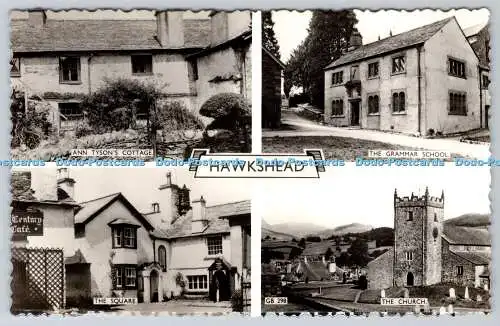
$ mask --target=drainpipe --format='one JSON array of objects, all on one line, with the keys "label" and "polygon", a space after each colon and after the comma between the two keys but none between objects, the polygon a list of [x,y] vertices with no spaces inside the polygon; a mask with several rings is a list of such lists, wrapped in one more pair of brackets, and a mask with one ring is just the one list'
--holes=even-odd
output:
[{"label": "drainpipe", "polygon": [[417,46],[417,61],[418,73],[417,71],[418,77],[417,75],[418,81],[418,128],[418,132],[421,136],[421,115],[422,117],[421,109],[422,111],[421,104],[421,81],[422,77],[421,72],[421,46]]},{"label": "drainpipe", "polygon": [[90,53],[89,57],[88,58],[88,90],[89,96],[91,93],[91,59],[93,58],[94,54],[95,53]]},{"label": "drainpipe", "polygon": [[482,70],[480,66],[478,64],[478,76],[479,84],[478,82],[479,87],[479,91],[480,109],[480,128],[484,127],[483,126],[482,120],[483,118],[483,110],[482,87]]},{"label": "drainpipe", "polygon": [[156,249],[155,240],[157,239],[153,238],[153,262],[156,263]]}]

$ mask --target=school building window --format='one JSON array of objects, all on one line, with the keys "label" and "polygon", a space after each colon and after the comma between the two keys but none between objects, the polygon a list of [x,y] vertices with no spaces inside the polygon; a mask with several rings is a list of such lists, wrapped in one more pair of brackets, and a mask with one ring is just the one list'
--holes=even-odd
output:
[{"label": "school building window", "polygon": [[455,92],[450,92],[449,95],[449,108],[450,106],[449,113],[451,115],[467,115],[467,100],[466,95],[465,93]]},{"label": "school building window", "polygon": [[368,97],[368,113],[371,114],[378,114],[379,112],[379,96],[377,95],[372,95]]},{"label": "school building window", "polygon": [[413,259],[413,252],[405,252],[405,257],[406,261],[412,261]]},{"label": "school building window", "polygon": [[208,289],[208,279],[206,275],[195,275],[193,276],[187,276],[188,282],[188,289],[191,290],[204,290]]},{"label": "school building window", "polygon": [[487,89],[489,85],[490,81],[488,75],[483,75],[482,78],[482,87],[483,89]]},{"label": "school building window", "polygon": [[332,115],[335,116],[341,116],[344,114],[343,109],[344,105],[343,104],[343,100],[339,99],[332,101]]},{"label": "school building window", "polygon": [[454,59],[449,58],[448,61],[448,67],[449,75],[462,78],[465,78],[465,63],[461,61]]},{"label": "school building window", "polygon": [[132,73],[135,74],[152,74],[152,55],[133,55],[132,57],[131,55],[132,67]]},{"label": "school building window", "polygon": [[457,266],[457,276],[462,276],[464,272],[463,267],[464,266]]},{"label": "school building window", "polygon": [[113,265],[113,273],[114,289],[135,289],[137,286],[137,281],[136,266],[132,265]]},{"label": "school building window", "polygon": [[115,226],[112,228],[113,240],[113,248],[128,248],[137,249],[137,228],[133,227],[123,226]]},{"label": "school building window", "polygon": [[160,245],[158,249],[158,260],[161,267],[163,271],[166,271],[166,248],[162,245]]},{"label": "school building window", "polygon": [[83,111],[81,107],[80,103],[70,102],[66,102],[68,103],[58,103],[59,110],[60,114],[64,116],[65,120],[78,120],[83,118]]},{"label": "school building window", "polygon": [[399,92],[393,92],[392,98],[392,102],[393,112],[396,113],[404,112],[406,108],[405,107],[406,102],[405,97],[405,92],[401,91]]},{"label": "school building window", "polygon": [[338,85],[343,83],[343,71],[339,71],[332,74],[332,85]]},{"label": "school building window", "polygon": [[397,56],[392,58],[392,73],[394,74],[403,73],[406,71],[406,67],[405,56],[403,55],[399,56]]},{"label": "school building window", "polygon": [[379,76],[379,64],[378,62],[368,63],[368,78],[374,78]]},{"label": "school building window", "polygon": [[59,60],[60,83],[76,83],[80,82],[80,57],[61,57]]},{"label": "school building window", "polygon": [[223,253],[222,242],[222,236],[217,236],[219,237],[213,237],[207,238],[208,255],[214,255],[221,254]]}]

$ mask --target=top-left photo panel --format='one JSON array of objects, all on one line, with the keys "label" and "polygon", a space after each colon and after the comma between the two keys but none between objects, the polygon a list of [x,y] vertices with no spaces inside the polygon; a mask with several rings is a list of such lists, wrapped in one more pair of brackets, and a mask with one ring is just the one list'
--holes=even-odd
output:
[{"label": "top-left photo panel", "polygon": [[105,158],[138,159],[151,162],[155,157],[186,159],[190,157],[193,149],[208,149],[213,153],[251,153],[251,73],[252,13],[248,11],[221,12],[217,11],[99,10],[93,11],[53,11],[37,9],[10,12],[11,40],[10,78],[11,82],[11,159],[54,161],[58,159]]}]

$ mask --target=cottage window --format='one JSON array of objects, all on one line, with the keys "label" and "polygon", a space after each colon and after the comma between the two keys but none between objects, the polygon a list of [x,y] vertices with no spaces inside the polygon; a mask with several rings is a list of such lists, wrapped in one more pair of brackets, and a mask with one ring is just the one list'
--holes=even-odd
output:
[{"label": "cottage window", "polygon": [[341,116],[344,114],[343,110],[344,106],[343,104],[343,100],[339,99],[335,99],[337,100],[332,101],[332,115],[335,116]]},{"label": "cottage window", "polygon": [[141,75],[142,74],[152,74],[152,55],[133,55],[132,57],[131,55],[132,69],[132,73],[135,74]]},{"label": "cottage window", "polygon": [[454,59],[448,58],[448,63],[449,75],[462,78],[465,78],[465,63],[461,61]]},{"label": "cottage window", "polygon": [[83,111],[81,107],[80,103],[75,103],[68,102],[66,103],[59,103],[58,105],[60,114],[64,116],[65,120],[79,120],[83,118]]},{"label": "cottage window", "polygon": [[113,265],[113,281],[114,289],[137,289],[137,277],[136,270],[137,266],[133,265]]},{"label": "cottage window", "polygon": [[457,266],[457,276],[462,276],[464,271],[463,268],[463,266]]},{"label": "cottage window", "polygon": [[221,254],[223,253],[222,242],[222,236],[218,236],[216,237],[211,237],[207,238],[208,255],[214,255]]},{"label": "cottage window", "polygon": [[406,261],[412,261],[413,259],[413,252],[405,252],[405,255]]},{"label": "cottage window", "polygon": [[393,74],[404,73],[405,71],[406,66],[405,65],[405,56],[398,56],[392,58],[392,72]]},{"label": "cottage window", "polygon": [[371,114],[378,114],[379,112],[379,96],[377,95],[373,95],[368,97],[368,113]]},{"label": "cottage window", "polygon": [[60,83],[75,83],[80,82],[80,57],[61,57],[59,60]]},{"label": "cottage window", "polygon": [[450,92],[449,95],[449,108],[450,106],[449,113],[451,115],[467,115],[467,102],[466,95],[465,93],[457,92]]},{"label": "cottage window", "polygon": [[193,276],[187,276],[188,282],[188,289],[191,290],[204,290],[208,289],[208,281],[207,275],[195,275]]},{"label": "cottage window", "polygon": [[405,100],[405,93],[402,91],[398,92],[394,92],[392,96],[392,100],[393,112],[395,113],[404,112],[406,103]]},{"label": "cottage window", "polygon": [[117,226],[112,228],[113,238],[113,248],[130,248],[137,249],[137,229],[134,227],[121,226]]},{"label": "cottage window", "polygon": [[412,211],[408,211],[407,214],[407,221],[413,221],[413,213]]},{"label": "cottage window", "polygon": [[332,85],[338,85],[343,83],[343,71],[337,71],[339,72],[334,72],[332,75]]},{"label": "cottage window", "polygon": [[158,260],[160,265],[164,272],[165,270],[166,272],[166,250],[164,246],[162,245],[160,245],[158,249]]},{"label": "cottage window", "polygon": [[378,62],[368,63],[368,78],[374,78],[379,76],[379,64]]},{"label": "cottage window", "polygon": [[13,57],[10,62],[10,76],[13,77],[20,77],[21,75],[20,60],[21,59],[17,57]]}]

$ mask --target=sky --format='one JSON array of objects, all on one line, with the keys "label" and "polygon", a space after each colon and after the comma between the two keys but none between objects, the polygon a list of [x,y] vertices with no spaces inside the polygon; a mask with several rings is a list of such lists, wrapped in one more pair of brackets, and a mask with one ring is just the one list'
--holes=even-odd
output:
[{"label": "sky", "polygon": [[[168,168],[156,168],[142,167],[140,168],[75,168],[69,169],[69,176],[75,180],[74,197],[75,201],[80,202],[87,201],[115,193],[120,192],[141,212],[150,212],[152,203],[156,202],[155,197],[159,195],[158,186],[165,184],[167,172],[172,171],[172,183],[177,184],[181,187],[185,184],[191,191],[190,196],[191,200],[199,199],[202,194],[209,206],[243,200],[252,200],[252,186],[242,186],[240,181],[233,179],[195,179],[193,172],[188,171],[187,167],[174,169]],[[55,178],[56,168],[45,168],[31,169],[32,173],[52,173]]]},{"label": "sky", "polygon": [[[471,10],[465,9],[446,11],[445,12],[437,10],[418,10],[411,12],[406,11],[382,10],[378,12],[354,10],[358,21],[357,27],[363,38],[363,43],[365,44],[377,41],[379,36],[382,38],[388,37],[391,30],[393,35],[395,35],[448,17],[455,16],[461,27],[464,28],[487,22],[490,14],[488,9]],[[291,53],[306,37],[308,33],[307,29],[312,15],[311,11],[300,12],[294,11],[274,11],[272,16],[275,23],[274,28],[275,32],[280,48],[282,61],[287,62]]]},{"label": "sky", "polygon": [[[58,11],[60,12],[46,11],[47,19],[52,19],[56,20],[65,19],[69,20],[76,19],[137,19],[142,20],[155,19],[154,11],[150,10],[134,10],[129,12],[125,12],[121,10],[98,10],[93,12],[89,11],[71,10],[67,11]],[[209,19],[209,11],[202,11],[198,12],[184,11],[184,18],[188,19],[193,18],[197,18],[201,19],[205,18]],[[11,11],[11,19],[20,19],[27,18],[28,14],[27,12]]]},{"label": "sky", "polygon": [[488,214],[490,210],[489,194],[490,190],[490,168],[465,168],[448,165],[440,168],[412,167],[395,168],[391,167],[357,167],[350,165],[333,169],[331,168],[320,174],[320,179],[271,180],[265,183],[264,195],[255,200],[253,204],[263,207],[263,219],[270,224],[291,223],[289,222],[307,223],[331,228],[352,223],[360,223],[377,227],[385,226],[393,228],[393,195],[396,187],[399,196],[409,196],[413,193],[423,195],[427,185],[431,196],[441,196],[443,189],[445,196],[444,219],[457,217],[466,213]]}]

